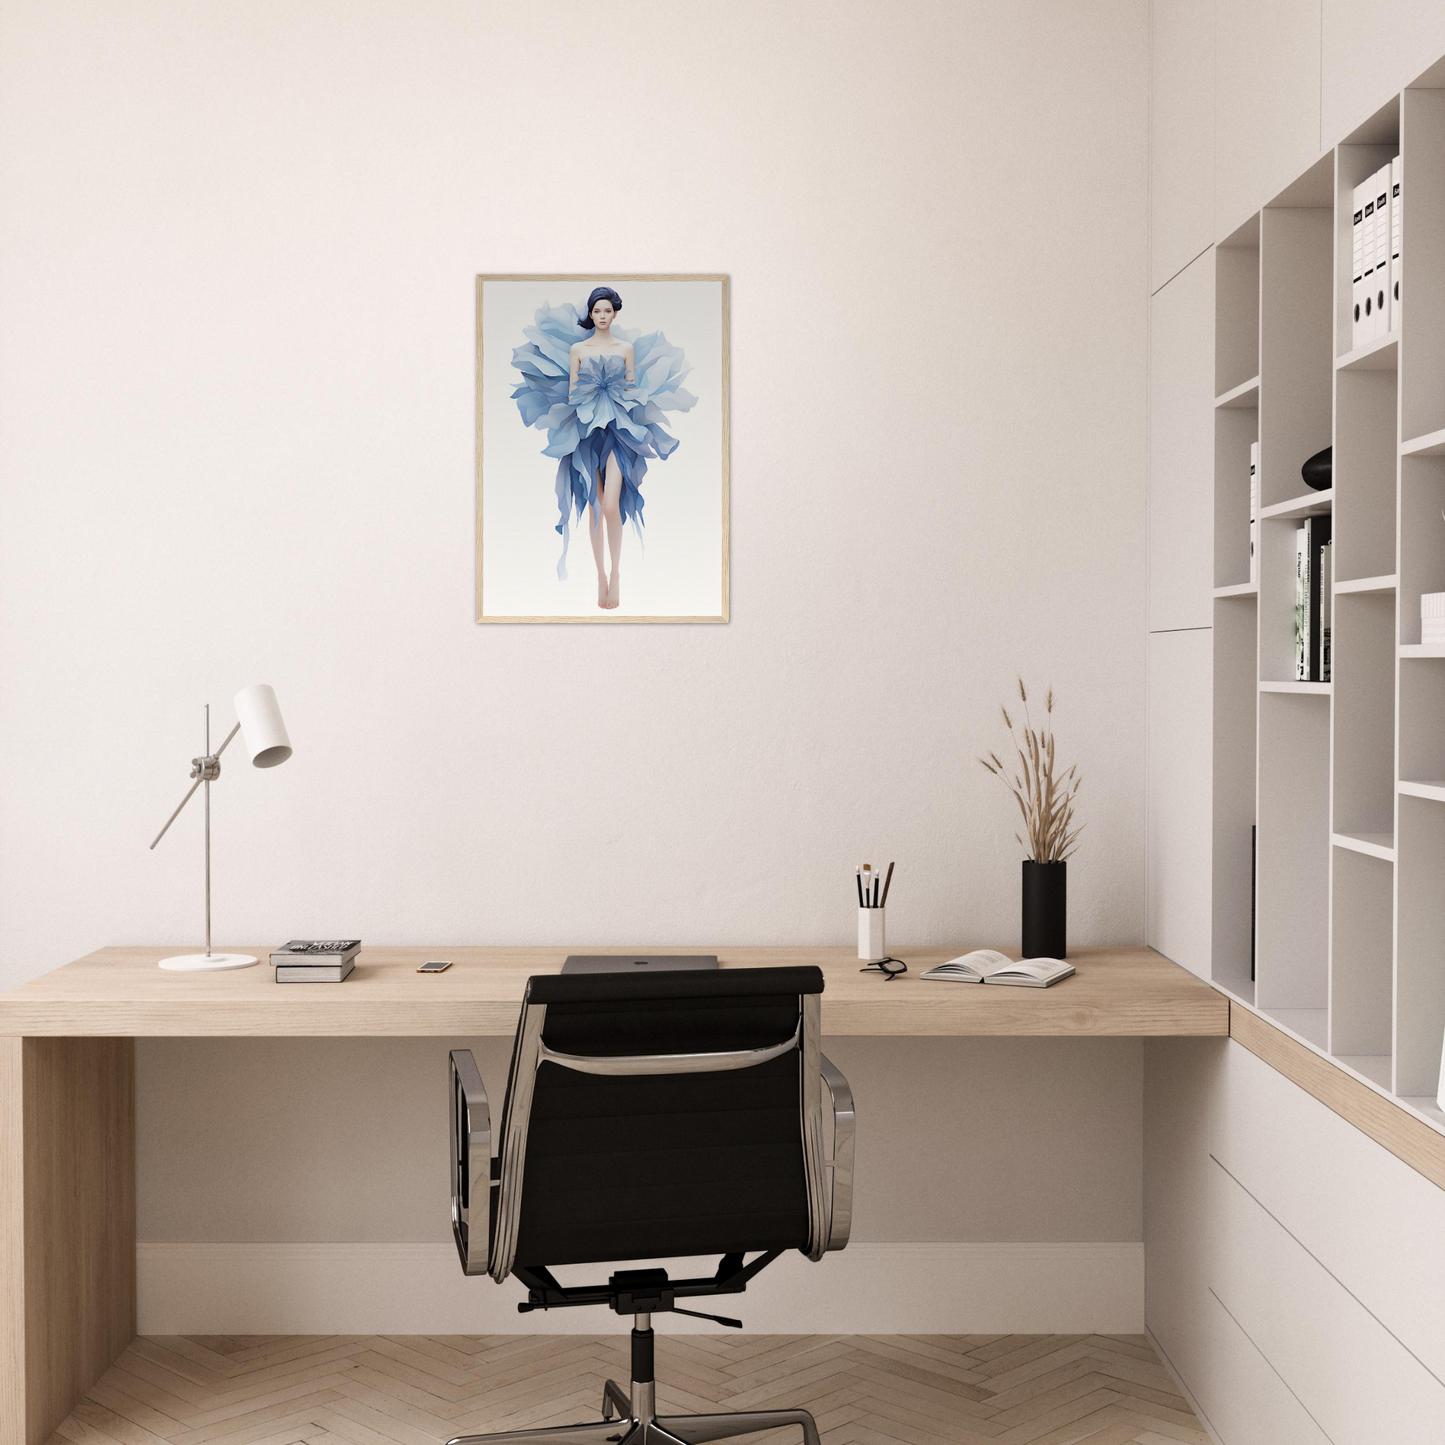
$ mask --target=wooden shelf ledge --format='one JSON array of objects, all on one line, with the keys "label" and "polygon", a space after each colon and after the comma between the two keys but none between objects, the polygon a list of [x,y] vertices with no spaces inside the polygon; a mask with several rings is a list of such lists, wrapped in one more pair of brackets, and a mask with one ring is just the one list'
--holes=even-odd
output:
[{"label": "wooden shelf ledge", "polygon": [[1401,456],[1436,456],[1445,455],[1445,428],[1404,441],[1400,445]]},{"label": "wooden shelf ledge", "polygon": [[1401,795],[1410,796],[1428,800],[1445,802],[1445,782],[1400,780],[1398,790]]},{"label": "wooden shelf ledge", "polygon": [[1393,371],[1398,369],[1398,333],[1391,334],[1362,345],[1336,358],[1335,366],[1337,370]]},{"label": "wooden shelf ledge", "polygon": [[1322,1052],[1272,1024],[1257,1011],[1234,1000],[1230,1002],[1230,1037],[1436,1185],[1445,1190],[1445,1129],[1417,1115],[1433,1113],[1439,1121],[1445,1119],[1429,1100],[1414,1100],[1388,1094],[1378,1082],[1366,1082],[1370,1071],[1358,1068],[1359,1078]]},{"label": "wooden shelf ledge", "polygon": [[1367,832],[1347,833],[1337,832],[1331,835],[1334,846],[1340,847],[1392,863],[1396,862],[1396,852],[1393,835],[1389,832]]},{"label": "wooden shelf ledge", "polygon": [[1258,683],[1259,692],[1313,696],[1329,696],[1332,690],[1332,683],[1307,681],[1266,681]]},{"label": "wooden shelf ledge", "polygon": [[1397,590],[1397,576],[1391,575],[1349,580],[1336,580],[1334,589],[1336,594],[1357,594],[1388,593]]},{"label": "wooden shelf ledge", "polygon": [[1282,520],[1299,519],[1332,511],[1333,488],[1309,493],[1261,508],[1260,514],[1261,520]]},{"label": "wooden shelf ledge", "polygon": [[1256,376],[1217,396],[1214,404],[1217,409],[1258,409],[1259,377]]}]

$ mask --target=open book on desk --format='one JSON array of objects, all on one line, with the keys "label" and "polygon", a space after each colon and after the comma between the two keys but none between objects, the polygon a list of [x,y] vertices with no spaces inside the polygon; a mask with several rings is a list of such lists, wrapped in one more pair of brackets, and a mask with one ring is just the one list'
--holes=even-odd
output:
[{"label": "open book on desk", "polygon": [[929,969],[920,975],[922,979],[929,980],[995,984],[1044,988],[1074,974],[1075,970],[1071,964],[1055,958],[1038,958],[1016,961],[995,950],[976,950]]}]

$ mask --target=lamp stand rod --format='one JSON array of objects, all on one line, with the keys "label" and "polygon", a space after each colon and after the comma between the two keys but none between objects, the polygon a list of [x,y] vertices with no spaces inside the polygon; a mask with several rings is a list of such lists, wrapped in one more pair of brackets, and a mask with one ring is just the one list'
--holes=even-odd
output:
[{"label": "lamp stand rod", "polygon": [[210,704],[204,704],[203,754],[192,759],[192,785],[150,846],[153,850],[198,788],[204,784],[204,830],[205,954],[187,955],[159,960],[159,967],[172,971],[217,970],[250,966],[258,961],[255,956],[238,954],[213,954],[212,945],[211,829],[210,784],[220,776],[220,756],[241,729],[239,719],[214,755],[210,750]]},{"label": "lamp stand rod", "polygon": [[[211,865],[210,829],[211,821],[210,796],[211,779],[208,769],[203,771],[204,783],[205,839],[205,957],[209,959],[212,955],[211,902]],[[204,705],[205,712],[203,757],[210,758],[209,703]]]}]

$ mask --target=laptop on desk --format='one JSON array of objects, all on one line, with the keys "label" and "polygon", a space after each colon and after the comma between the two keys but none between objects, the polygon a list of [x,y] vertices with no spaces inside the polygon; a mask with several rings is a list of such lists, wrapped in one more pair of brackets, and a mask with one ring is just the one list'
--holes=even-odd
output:
[{"label": "laptop on desk", "polygon": [[653,973],[718,968],[717,955],[665,955],[630,953],[595,955],[568,955],[561,970],[565,974],[583,974],[648,971]]}]

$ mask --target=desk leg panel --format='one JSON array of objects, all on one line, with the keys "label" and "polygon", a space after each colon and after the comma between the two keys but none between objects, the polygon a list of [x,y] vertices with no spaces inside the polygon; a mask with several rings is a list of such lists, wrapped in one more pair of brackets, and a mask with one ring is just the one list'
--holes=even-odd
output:
[{"label": "desk leg panel", "polygon": [[130,1039],[98,1038],[0,1037],[0,1384],[0,1445],[41,1445],[135,1336],[134,1042]]}]

